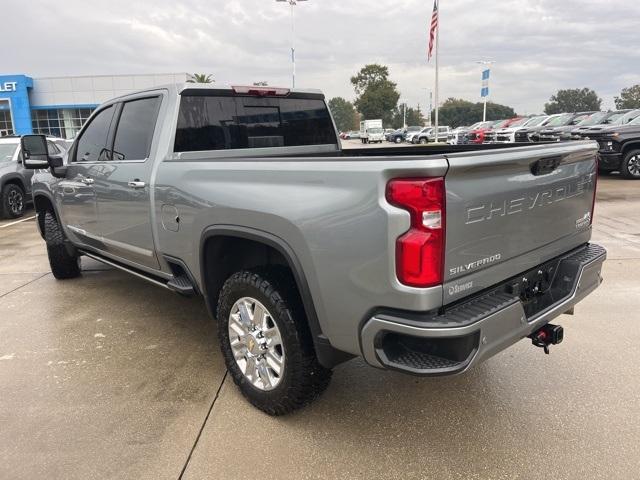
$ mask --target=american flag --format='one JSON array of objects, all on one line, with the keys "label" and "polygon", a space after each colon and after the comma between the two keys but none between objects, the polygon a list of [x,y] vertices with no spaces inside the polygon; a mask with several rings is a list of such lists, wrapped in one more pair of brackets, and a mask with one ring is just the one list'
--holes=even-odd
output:
[{"label": "american flag", "polygon": [[432,56],[433,49],[435,41],[436,31],[438,27],[438,0],[434,0],[434,4],[431,21],[429,36],[428,57],[428,61]]}]

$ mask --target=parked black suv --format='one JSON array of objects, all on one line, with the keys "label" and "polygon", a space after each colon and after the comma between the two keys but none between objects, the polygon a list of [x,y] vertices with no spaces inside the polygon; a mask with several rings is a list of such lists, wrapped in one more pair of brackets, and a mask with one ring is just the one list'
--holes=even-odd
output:
[{"label": "parked black suv", "polygon": [[640,116],[631,122],[625,125],[619,125],[607,127],[600,130],[589,135],[589,138],[598,142],[599,146],[599,170],[602,173],[618,170],[623,177],[631,179],[640,179]]}]

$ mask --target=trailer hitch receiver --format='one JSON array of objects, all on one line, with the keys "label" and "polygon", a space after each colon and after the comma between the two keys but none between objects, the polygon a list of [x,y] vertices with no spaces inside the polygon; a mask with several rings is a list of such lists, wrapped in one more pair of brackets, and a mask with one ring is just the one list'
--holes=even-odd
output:
[{"label": "trailer hitch receiver", "polygon": [[547,324],[531,334],[528,338],[532,340],[533,345],[544,349],[545,354],[549,354],[549,346],[561,343],[563,339],[563,327],[558,325]]}]

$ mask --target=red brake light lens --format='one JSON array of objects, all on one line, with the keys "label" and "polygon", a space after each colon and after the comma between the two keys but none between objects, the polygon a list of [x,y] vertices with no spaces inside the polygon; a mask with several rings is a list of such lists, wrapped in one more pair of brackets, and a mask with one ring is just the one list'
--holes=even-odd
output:
[{"label": "red brake light lens", "polygon": [[386,197],[390,204],[406,210],[410,213],[411,221],[410,229],[396,240],[396,273],[400,282],[409,286],[424,288],[442,284],[443,280],[445,233],[445,186],[443,177],[435,178],[419,178],[397,179],[391,180],[387,186]]},{"label": "red brake light lens", "polygon": [[231,86],[235,93],[259,96],[287,96],[291,91],[287,88],[272,87],[250,86]]}]

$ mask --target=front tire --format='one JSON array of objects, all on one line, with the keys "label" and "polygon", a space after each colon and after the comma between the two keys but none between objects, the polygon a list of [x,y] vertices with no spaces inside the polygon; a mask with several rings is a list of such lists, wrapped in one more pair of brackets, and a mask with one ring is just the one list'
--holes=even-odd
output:
[{"label": "front tire", "polygon": [[15,184],[6,184],[2,190],[1,201],[1,213],[3,218],[18,218],[24,215],[25,201],[25,194],[21,187]]},{"label": "front tire", "polygon": [[423,144],[427,144],[427,139],[425,138],[420,138],[419,141],[419,143],[425,145]]},{"label": "front tire", "polygon": [[400,137],[395,137],[395,140],[394,140],[396,144],[398,144],[402,142],[402,138]]},{"label": "front tire", "polygon": [[71,254],[67,247],[66,236],[54,214],[46,211],[45,215],[44,228],[47,250],[51,271],[56,279],[68,279],[80,276],[80,260],[78,254]]},{"label": "front tire", "polygon": [[640,150],[634,150],[627,153],[624,158],[622,162],[620,170],[623,177],[627,179],[640,179]]},{"label": "front tire", "polygon": [[286,270],[273,268],[256,271],[241,271],[232,275],[224,284],[217,305],[218,332],[221,349],[228,371],[246,399],[256,407],[270,415],[284,415],[311,403],[328,387],[332,372],[319,364],[314,350],[311,332],[291,275]]}]

